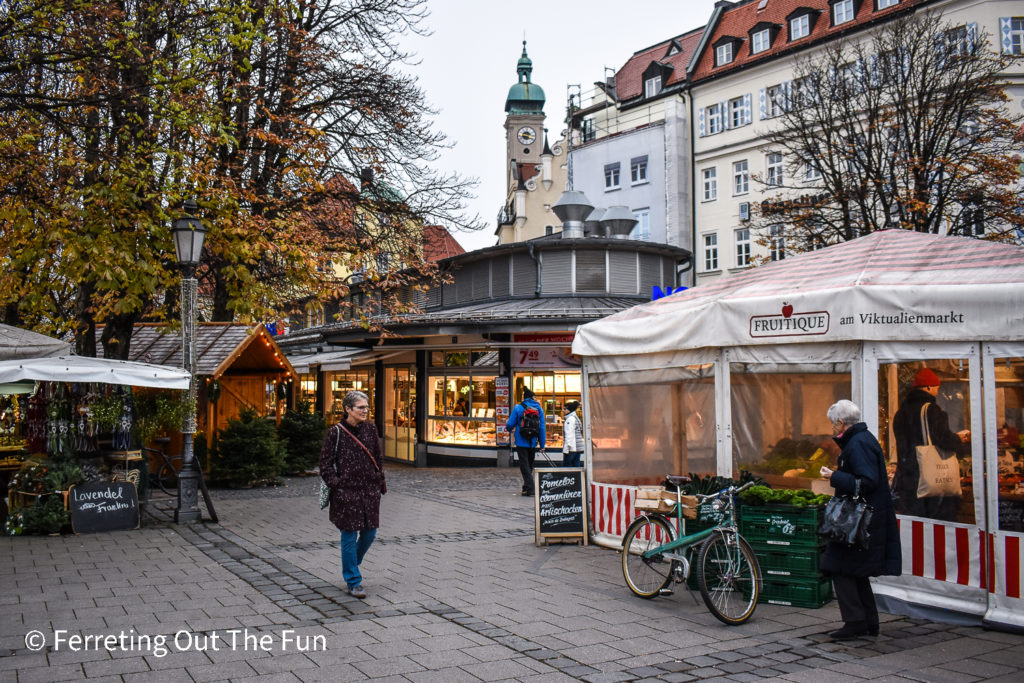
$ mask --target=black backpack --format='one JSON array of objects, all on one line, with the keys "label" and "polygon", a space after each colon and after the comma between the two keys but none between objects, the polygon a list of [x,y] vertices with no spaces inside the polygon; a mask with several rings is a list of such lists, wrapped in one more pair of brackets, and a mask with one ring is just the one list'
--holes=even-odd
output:
[{"label": "black backpack", "polygon": [[538,409],[523,403],[524,410],[519,425],[519,436],[523,439],[529,441],[539,437],[540,433],[540,413]]}]

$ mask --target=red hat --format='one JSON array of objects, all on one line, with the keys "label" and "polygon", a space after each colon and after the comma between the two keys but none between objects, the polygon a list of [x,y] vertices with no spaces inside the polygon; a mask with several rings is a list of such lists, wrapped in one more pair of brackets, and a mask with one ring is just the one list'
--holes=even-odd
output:
[{"label": "red hat", "polygon": [[940,381],[937,375],[929,368],[922,368],[916,375],[913,382],[913,387],[940,386]]}]

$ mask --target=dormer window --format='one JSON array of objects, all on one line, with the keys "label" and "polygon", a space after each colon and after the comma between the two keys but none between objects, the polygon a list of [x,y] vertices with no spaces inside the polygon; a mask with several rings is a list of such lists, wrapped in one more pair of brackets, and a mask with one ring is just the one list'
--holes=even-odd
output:
[{"label": "dormer window", "polygon": [[661,75],[656,75],[645,80],[645,97],[650,98],[655,96],[661,92],[662,88],[662,80]]},{"label": "dormer window", "polygon": [[899,0],[876,0],[876,9],[881,10],[899,4]]},{"label": "dormer window", "polygon": [[770,46],[770,31],[766,28],[751,35],[751,54],[756,54],[768,50]]},{"label": "dormer window", "polygon": [[832,24],[834,26],[840,25],[851,21],[855,18],[856,10],[854,0],[831,0]]},{"label": "dormer window", "polygon": [[737,53],[737,48],[742,39],[732,36],[722,36],[714,45],[714,66],[718,67],[733,62]]},{"label": "dormer window", "polygon": [[786,17],[790,42],[809,36],[814,27],[817,18],[819,14],[819,10],[807,7],[799,7]]}]

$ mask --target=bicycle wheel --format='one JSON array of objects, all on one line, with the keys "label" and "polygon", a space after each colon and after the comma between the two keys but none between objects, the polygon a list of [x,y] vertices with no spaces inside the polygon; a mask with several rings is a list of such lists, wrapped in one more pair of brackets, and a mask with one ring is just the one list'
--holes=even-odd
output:
[{"label": "bicycle wheel", "polygon": [[170,462],[165,462],[160,468],[156,477],[157,484],[163,492],[169,494],[177,491],[178,474]]},{"label": "bicycle wheel", "polygon": [[622,552],[622,569],[627,586],[637,596],[649,599],[658,595],[660,590],[670,583],[672,562],[659,554],[645,559],[642,554],[646,551],[674,540],[675,534],[670,524],[662,517],[641,517],[634,522],[627,531],[624,537]]},{"label": "bicycle wheel", "polygon": [[715,533],[705,541],[700,550],[698,561],[698,585],[703,599],[710,612],[718,619],[728,625],[739,625],[749,619],[756,607],[760,590],[760,571],[754,552],[746,541],[735,530],[726,530]]}]

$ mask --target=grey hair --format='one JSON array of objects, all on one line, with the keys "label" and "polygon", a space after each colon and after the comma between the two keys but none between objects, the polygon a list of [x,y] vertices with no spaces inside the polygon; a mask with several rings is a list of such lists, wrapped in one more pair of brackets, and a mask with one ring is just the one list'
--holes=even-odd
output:
[{"label": "grey hair", "polygon": [[847,425],[852,425],[862,421],[862,414],[860,408],[850,400],[842,399],[830,406],[826,415],[830,422],[836,424],[840,421]]},{"label": "grey hair", "polygon": [[366,400],[369,405],[369,398],[367,394],[361,391],[355,390],[350,390],[345,396],[342,402],[342,405],[347,415],[348,410],[354,407],[357,401],[361,399]]}]

